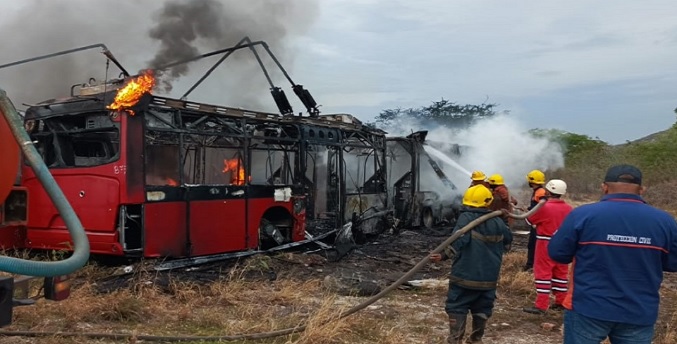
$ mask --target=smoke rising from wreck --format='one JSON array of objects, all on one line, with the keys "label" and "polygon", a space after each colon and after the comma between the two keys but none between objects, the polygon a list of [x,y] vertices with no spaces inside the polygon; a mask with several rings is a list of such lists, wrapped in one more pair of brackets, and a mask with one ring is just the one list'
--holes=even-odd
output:
[{"label": "smoke rising from wreck", "polygon": [[[221,29],[219,13],[223,12],[223,5],[214,0],[185,2],[173,1],[167,2],[155,17],[157,23],[149,31],[149,37],[160,42],[160,48],[150,63],[150,68],[157,68],[175,61],[187,59],[199,55],[200,51],[195,45],[197,39],[201,38],[208,42],[219,41],[223,38]],[[188,70],[188,64],[182,64],[172,68],[164,74],[162,80],[165,91],[172,91],[171,81],[186,74]]]},{"label": "smoke rising from wreck", "polygon": [[[288,49],[286,39],[290,36],[305,32],[312,22],[317,10],[315,1],[258,0],[252,1],[222,1],[212,0],[198,1],[176,0],[166,2],[163,8],[153,15],[154,24],[149,31],[149,36],[160,43],[160,47],[155,56],[150,62],[150,68],[159,67],[174,61],[185,59],[206,52],[234,45],[244,37],[248,35],[253,41],[265,39],[276,55],[280,55],[288,62],[294,54]],[[254,57],[247,48],[234,53],[229,59],[236,60],[237,68],[249,72],[226,76],[235,79],[238,88],[247,88],[251,80],[264,80]],[[168,92],[172,90],[171,83],[176,79],[187,74],[189,65],[184,64],[172,68],[163,78],[164,91]],[[257,83],[257,91],[265,89],[265,84]],[[260,74],[259,78],[252,77],[253,73]],[[258,47],[259,53],[263,55],[263,51]]]},{"label": "smoke rising from wreck", "polygon": [[[451,180],[459,187],[459,191],[463,192],[466,186],[470,184],[470,175],[459,171],[482,170],[487,176],[497,173],[502,175],[508,187],[516,190],[526,186],[525,175],[533,169],[550,170],[564,167],[564,156],[560,146],[546,139],[534,137],[528,133],[529,128],[524,127],[518,120],[509,115],[498,115],[491,118],[481,119],[469,128],[461,130],[437,126],[430,128],[424,124],[415,121],[401,122],[395,127],[385,128],[389,136],[402,136],[410,134],[412,130],[430,130],[425,141],[431,146],[442,152],[451,152],[460,147],[460,156],[455,157],[453,153],[448,153],[461,168],[454,167],[442,162],[440,166]],[[433,153],[432,157],[441,161]]]},{"label": "smoke rising from wreck", "polygon": [[[295,37],[304,33],[313,23],[318,11],[318,3],[312,0],[289,1],[279,0],[266,0],[148,1],[120,0],[115,2],[104,0],[86,0],[56,1],[35,0],[19,2],[9,7],[14,9],[0,25],[4,32],[21,32],[0,38],[2,46],[11,48],[0,49],[0,64],[97,43],[104,43],[130,73],[201,53],[234,45],[246,35],[254,41],[265,40],[286,68],[290,69],[296,50],[289,48]],[[15,104],[30,103],[68,95],[70,85],[85,83],[92,76],[99,82],[106,78],[116,78],[120,72],[112,64],[106,74],[106,59],[95,49],[0,70],[2,85]],[[250,51],[241,51],[233,54],[212,77],[192,94],[194,100],[252,108],[261,103],[268,103],[274,108],[265,80]],[[208,67],[220,57],[216,56],[210,60],[184,65],[167,73],[163,81],[172,82],[176,92],[168,96],[180,96]],[[165,82],[163,91],[171,91]],[[273,78],[282,79],[273,73]]]}]

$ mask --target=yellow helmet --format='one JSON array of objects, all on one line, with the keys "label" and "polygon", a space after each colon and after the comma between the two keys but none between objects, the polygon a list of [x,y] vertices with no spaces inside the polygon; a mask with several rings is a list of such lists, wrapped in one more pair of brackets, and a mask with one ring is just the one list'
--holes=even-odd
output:
[{"label": "yellow helmet", "polygon": [[474,181],[482,181],[486,179],[486,176],[482,171],[476,170],[474,171],[473,171],[471,175],[471,179]]},{"label": "yellow helmet", "polygon": [[526,179],[528,183],[538,184],[543,185],[541,184],[545,184],[545,175],[542,171],[538,170],[533,170],[527,174]]},{"label": "yellow helmet", "polygon": [[491,185],[496,185],[496,186],[500,185],[504,185],[504,181],[503,177],[499,174],[492,174],[488,179],[488,183]]},{"label": "yellow helmet", "polygon": [[467,189],[463,197],[462,204],[466,206],[473,207],[487,207],[493,200],[493,196],[491,191],[483,185],[476,185]]}]

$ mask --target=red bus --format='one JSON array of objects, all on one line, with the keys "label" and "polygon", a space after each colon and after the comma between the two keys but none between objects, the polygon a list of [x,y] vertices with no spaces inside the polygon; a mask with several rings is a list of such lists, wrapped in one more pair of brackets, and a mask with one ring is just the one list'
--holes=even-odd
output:
[{"label": "red bus", "polygon": [[[383,164],[385,147],[384,132],[366,127],[350,115],[322,115],[314,117],[289,116],[195,103],[146,94],[131,112],[106,110],[116,90],[97,94],[84,87],[79,96],[39,104],[27,109],[25,116],[25,125],[47,165],[78,215],[89,236],[92,253],[125,256],[164,257],[191,257],[254,249],[264,249],[306,239],[306,230],[316,233],[339,227],[353,216],[383,210],[387,205]],[[21,235],[25,237],[24,247],[40,249],[63,249],[69,247],[69,235],[62,220],[30,168],[26,165],[21,172],[21,186],[27,190],[29,217]]]},{"label": "red bus", "polygon": [[[296,242],[337,229],[351,221],[367,234],[383,230],[383,215],[388,212],[385,159],[385,132],[365,125],[351,115],[320,115],[310,94],[300,85],[295,85],[264,42],[252,42],[246,37],[236,46],[173,63],[168,67],[219,54],[225,54],[213,69],[235,50],[262,45],[280,68],[307,109],[310,116],[295,116],[281,89],[274,87],[259,57],[255,55],[271,86],[271,92],[281,114],[266,113],[155,96],[147,92],[134,102],[120,106],[116,98],[130,83],[147,75],[131,78],[103,44],[94,45],[6,64],[2,68],[96,47],[103,47],[105,56],[119,67],[127,77],[98,85],[83,84],[71,87],[70,97],[42,102],[28,108],[25,114],[25,126],[48,167],[78,215],[88,235],[92,253],[119,256],[168,257],[191,257],[275,247]],[[0,228],[0,246],[42,249],[68,249],[70,244],[65,225],[30,168],[22,166],[17,191],[27,205],[22,221]],[[202,81],[203,77],[182,99]]]}]

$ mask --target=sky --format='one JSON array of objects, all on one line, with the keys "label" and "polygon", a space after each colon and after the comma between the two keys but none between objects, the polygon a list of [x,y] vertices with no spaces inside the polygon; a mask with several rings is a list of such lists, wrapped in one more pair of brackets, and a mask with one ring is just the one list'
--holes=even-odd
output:
[{"label": "sky", "polygon": [[[554,128],[587,135],[615,144],[637,139],[668,128],[675,122],[677,102],[677,9],[673,0],[638,1],[634,0],[598,1],[594,0],[572,0],[565,2],[484,0],[318,0],[310,2],[316,9],[283,18],[286,23],[306,23],[286,37],[284,49],[292,79],[310,90],[323,113],[350,113],[365,121],[371,121],[382,109],[420,107],[443,98],[462,104],[493,103],[529,128]],[[97,16],[88,12],[78,17],[80,27],[69,38],[49,38],[49,49],[67,49],[100,41],[107,44],[120,60],[139,67],[152,56],[148,43],[138,39],[130,45],[118,35],[147,30],[144,11],[134,11],[133,2],[108,1],[119,5],[103,13],[122,21],[126,14],[135,18],[123,27],[97,31]],[[0,0],[0,24],[28,20],[19,17],[24,2]],[[0,64],[35,55],[39,50],[14,49],[18,44],[6,44],[0,53]],[[30,38],[47,37],[60,23],[31,31]],[[0,86],[10,91],[17,79],[5,76],[0,69]],[[199,101],[220,103],[221,98],[204,91]],[[256,106],[269,111],[276,110],[272,101],[267,98]],[[20,41],[25,30],[14,26],[8,34]],[[180,86],[190,85],[190,77],[177,81]],[[262,94],[267,94],[267,86],[263,83]],[[264,32],[256,39],[267,40]],[[86,27],[88,18],[92,19],[91,28]]]},{"label": "sky", "polygon": [[385,108],[421,106],[442,98],[461,103],[477,104],[485,101],[495,103],[529,126],[560,129],[596,137],[611,143],[620,143],[666,129],[675,122],[677,103],[677,8],[674,1],[568,1],[564,2],[481,0],[456,1],[434,0],[412,1],[388,0],[323,1],[323,15],[308,40],[308,71],[321,70],[322,79],[332,80],[320,87],[320,98],[337,110],[341,107],[366,118]]}]

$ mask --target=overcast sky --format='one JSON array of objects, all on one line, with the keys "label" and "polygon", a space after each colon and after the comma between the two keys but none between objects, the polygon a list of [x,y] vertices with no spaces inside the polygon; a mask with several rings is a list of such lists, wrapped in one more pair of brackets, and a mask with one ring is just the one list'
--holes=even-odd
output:
[{"label": "overcast sky", "polygon": [[322,16],[307,39],[309,54],[303,55],[309,67],[297,69],[296,74],[312,80],[314,88],[322,90],[317,96],[334,109],[344,108],[366,118],[384,108],[420,106],[442,98],[464,103],[482,103],[486,98],[534,127],[557,128],[585,134],[615,143],[633,140],[668,127],[674,123],[677,103],[677,4],[673,1],[568,1],[564,2],[483,0],[448,1],[444,0],[407,1],[403,0],[337,0],[322,2]]},{"label": "overcast sky", "polygon": [[[292,40],[297,57],[291,68],[293,80],[309,88],[324,112],[348,112],[367,122],[385,108],[422,106],[443,98],[464,104],[495,103],[529,127],[556,128],[597,137],[611,143],[620,143],[666,129],[676,121],[677,97],[677,6],[673,0],[620,0],[612,1],[572,0],[563,2],[485,0],[320,0],[312,25]],[[11,18],[18,6],[16,1],[0,0],[0,25]],[[92,39],[77,43],[70,40],[63,44],[63,49],[92,43]],[[22,27],[2,34],[22,37]],[[0,75],[0,88],[12,82]],[[117,56],[120,60],[131,61],[139,57]],[[109,13],[120,18],[125,13]]]}]

